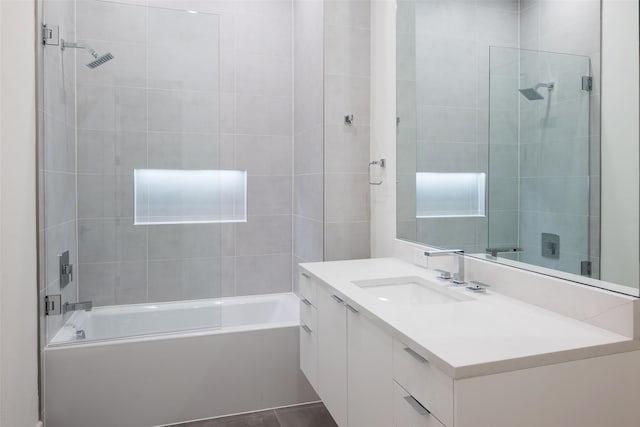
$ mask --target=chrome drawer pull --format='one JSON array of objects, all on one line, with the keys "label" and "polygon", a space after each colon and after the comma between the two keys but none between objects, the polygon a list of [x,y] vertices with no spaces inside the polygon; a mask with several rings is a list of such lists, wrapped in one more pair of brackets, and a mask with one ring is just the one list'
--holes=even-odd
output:
[{"label": "chrome drawer pull", "polygon": [[308,274],[304,272],[301,272],[301,275],[306,278],[309,279],[312,277]]},{"label": "chrome drawer pull", "polygon": [[348,304],[346,304],[346,308],[352,312],[353,313],[358,313],[359,311],[350,305]]},{"label": "chrome drawer pull", "polygon": [[426,415],[430,414],[430,411],[418,402],[413,396],[409,395],[404,397],[405,401],[407,401],[413,409],[421,415]]},{"label": "chrome drawer pull", "polygon": [[422,363],[428,363],[428,360],[412,349],[408,347],[405,347],[404,350],[417,360]]},{"label": "chrome drawer pull", "polygon": [[343,299],[334,294],[332,294],[331,297],[337,302],[342,304],[344,302]]},{"label": "chrome drawer pull", "polygon": [[308,306],[310,306],[313,304],[307,299],[305,298],[301,300],[301,302]]},{"label": "chrome drawer pull", "polygon": [[300,327],[306,332],[310,334],[313,331],[306,325],[301,325]]}]

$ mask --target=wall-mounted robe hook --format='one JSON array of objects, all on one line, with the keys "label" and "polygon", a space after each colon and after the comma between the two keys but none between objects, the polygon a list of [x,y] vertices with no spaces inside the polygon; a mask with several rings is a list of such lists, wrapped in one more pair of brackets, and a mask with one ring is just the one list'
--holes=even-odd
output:
[{"label": "wall-mounted robe hook", "polygon": [[349,125],[349,126],[353,124],[354,119],[354,115],[353,114],[349,114],[344,116],[344,121],[345,125]]}]

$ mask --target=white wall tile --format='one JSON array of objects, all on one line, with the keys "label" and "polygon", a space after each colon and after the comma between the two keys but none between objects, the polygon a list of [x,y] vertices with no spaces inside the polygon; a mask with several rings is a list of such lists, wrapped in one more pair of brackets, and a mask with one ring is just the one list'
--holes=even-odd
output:
[{"label": "white wall tile", "polygon": [[325,75],[325,116],[324,114],[325,125],[331,126],[344,124],[344,116],[350,114],[354,114],[354,124],[361,125],[368,125],[370,120],[370,79],[366,77],[357,77],[337,75]]},{"label": "white wall tile", "polygon": [[325,72],[329,74],[344,74],[358,76],[370,76],[370,31],[366,29],[335,27],[331,27],[327,26],[325,33]]},{"label": "white wall tile", "polygon": [[323,174],[307,174],[296,176],[294,182],[294,207],[293,212],[294,214],[319,221],[323,221],[324,192],[324,181]]},{"label": "white wall tile", "polygon": [[150,131],[169,132],[202,133],[215,133],[219,131],[220,118],[220,112],[219,95],[214,92],[202,92],[155,90],[149,90],[147,95],[149,108],[148,114]]},{"label": "white wall tile", "polygon": [[84,129],[114,131],[143,131],[147,129],[147,116],[146,93],[143,89],[119,87],[107,87],[87,85],[78,85],[77,105],[78,109],[78,129]]},{"label": "white wall tile", "polygon": [[294,215],[294,252],[303,262],[322,261],[323,257],[324,243],[324,222]]},{"label": "white wall tile", "polygon": [[282,136],[291,135],[292,98],[289,96],[262,96],[242,94],[236,94],[236,101],[237,114],[236,125],[236,129],[238,134],[261,135],[280,135]]},{"label": "white wall tile", "polygon": [[221,255],[221,224],[179,224],[177,225],[156,225],[142,228],[148,230],[148,260],[154,260],[180,259],[193,258],[213,258]]},{"label": "white wall tile", "polygon": [[347,1],[341,0],[329,0],[324,2],[324,7],[325,25],[330,26],[358,28],[370,28],[370,1],[352,0]]},{"label": "white wall tile", "polygon": [[237,256],[250,255],[281,254],[291,253],[292,245],[292,220],[291,215],[279,215],[277,216],[250,216],[247,222],[237,224],[236,233],[236,252]]},{"label": "white wall tile", "polygon": [[370,257],[370,222],[327,223],[325,226],[325,237],[324,241],[325,247],[325,261],[352,259],[361,259]]},{"label": "white wall tile", "polygon": [[236,58],[236,89],[237,93],[257,95],[292,96],[292,62],[291,57],[251,53],[239,52]]},{"label": "white wall tile", "polygon": [[255,215],[284,215],[291,214],[292,206],[292,176],[248,176],[248,213],[250,216]]},{"label": "white wall tile", "polygon": [[77,172],[91,174],[133,174],[134,169],[147,167],[147,133],[140,131],[107,131],[78,129],[77,134]]},{"label": "white wall tile", "polygon": [[370,213],[369,208],[370,207],[369,196],[370,188],[367,174],[325,174],[325,222],[345,222],[368,221]]},{"label": "white wall tile", "polygon": [[145,43],[147,34],[147,8],[139,6],[93,0],[82,0],[76,2],[77,27],[78,39],[85,39],[104,40]]},{"label": "white wall tile", "polygon": [[324,169],[325,173],[367,173],[368,166],[370,155],[370,128],[367,126],[361,126],[353,125],[351,126],[339,125],[337,126],[325,126],[325,140]]},{"label": "white wall tile", "polygon": [[290,135],[285,136],[237,135],[235,141],[236,141],[235,168],[241,170],[247,170],[248,175],[275,175],[282,176],[292,174],[292,168],[291,160],[292,152],[292,143]]},{"label": "white wall tile", "polygon": [[148,132],[148,167],[162,169],[220,169],[222,164],[221,157],[221,147],[218,133],[208,134],[197,134],[157,132]]},{"label": "white wall tile", "polygon": [[236,289],[237,295],[248,295],[287,292],[292,292],[292,259],[291,254],[279,254],[275,255],[241,256],[236,259]]}]

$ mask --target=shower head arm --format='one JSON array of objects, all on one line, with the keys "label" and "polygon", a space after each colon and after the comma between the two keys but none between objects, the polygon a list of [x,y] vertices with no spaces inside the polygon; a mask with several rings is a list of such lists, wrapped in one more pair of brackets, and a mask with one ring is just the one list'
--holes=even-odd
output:
[{"label": "shower head arm", "polygon": [[554,82],[551,82],[547,83],[540,83],[535,86],[535,88],[536,90],[541,87],[547,88],[549,90],[553,90],[555,86],[555,84]]},{"label": "shower head arm", "polygon": [[63,39],[61,39],[60,46],[63,51],[67,48],[82,49],[88,51],[94,58],[98,58],[98,55],[96,51],[89,46],[81,43],[72,42],[68,42]]}]

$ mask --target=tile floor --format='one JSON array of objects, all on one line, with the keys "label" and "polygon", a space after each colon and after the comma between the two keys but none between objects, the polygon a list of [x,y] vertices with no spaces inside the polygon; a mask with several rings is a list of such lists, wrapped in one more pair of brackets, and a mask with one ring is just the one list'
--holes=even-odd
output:
[{"label": "tile floor", "polygon": [[232,416],[207,420],[192,422],[181,424],[174,427],[338,427],[335,423],[322,403],[312,404],[258,412],[249,414]]}]

